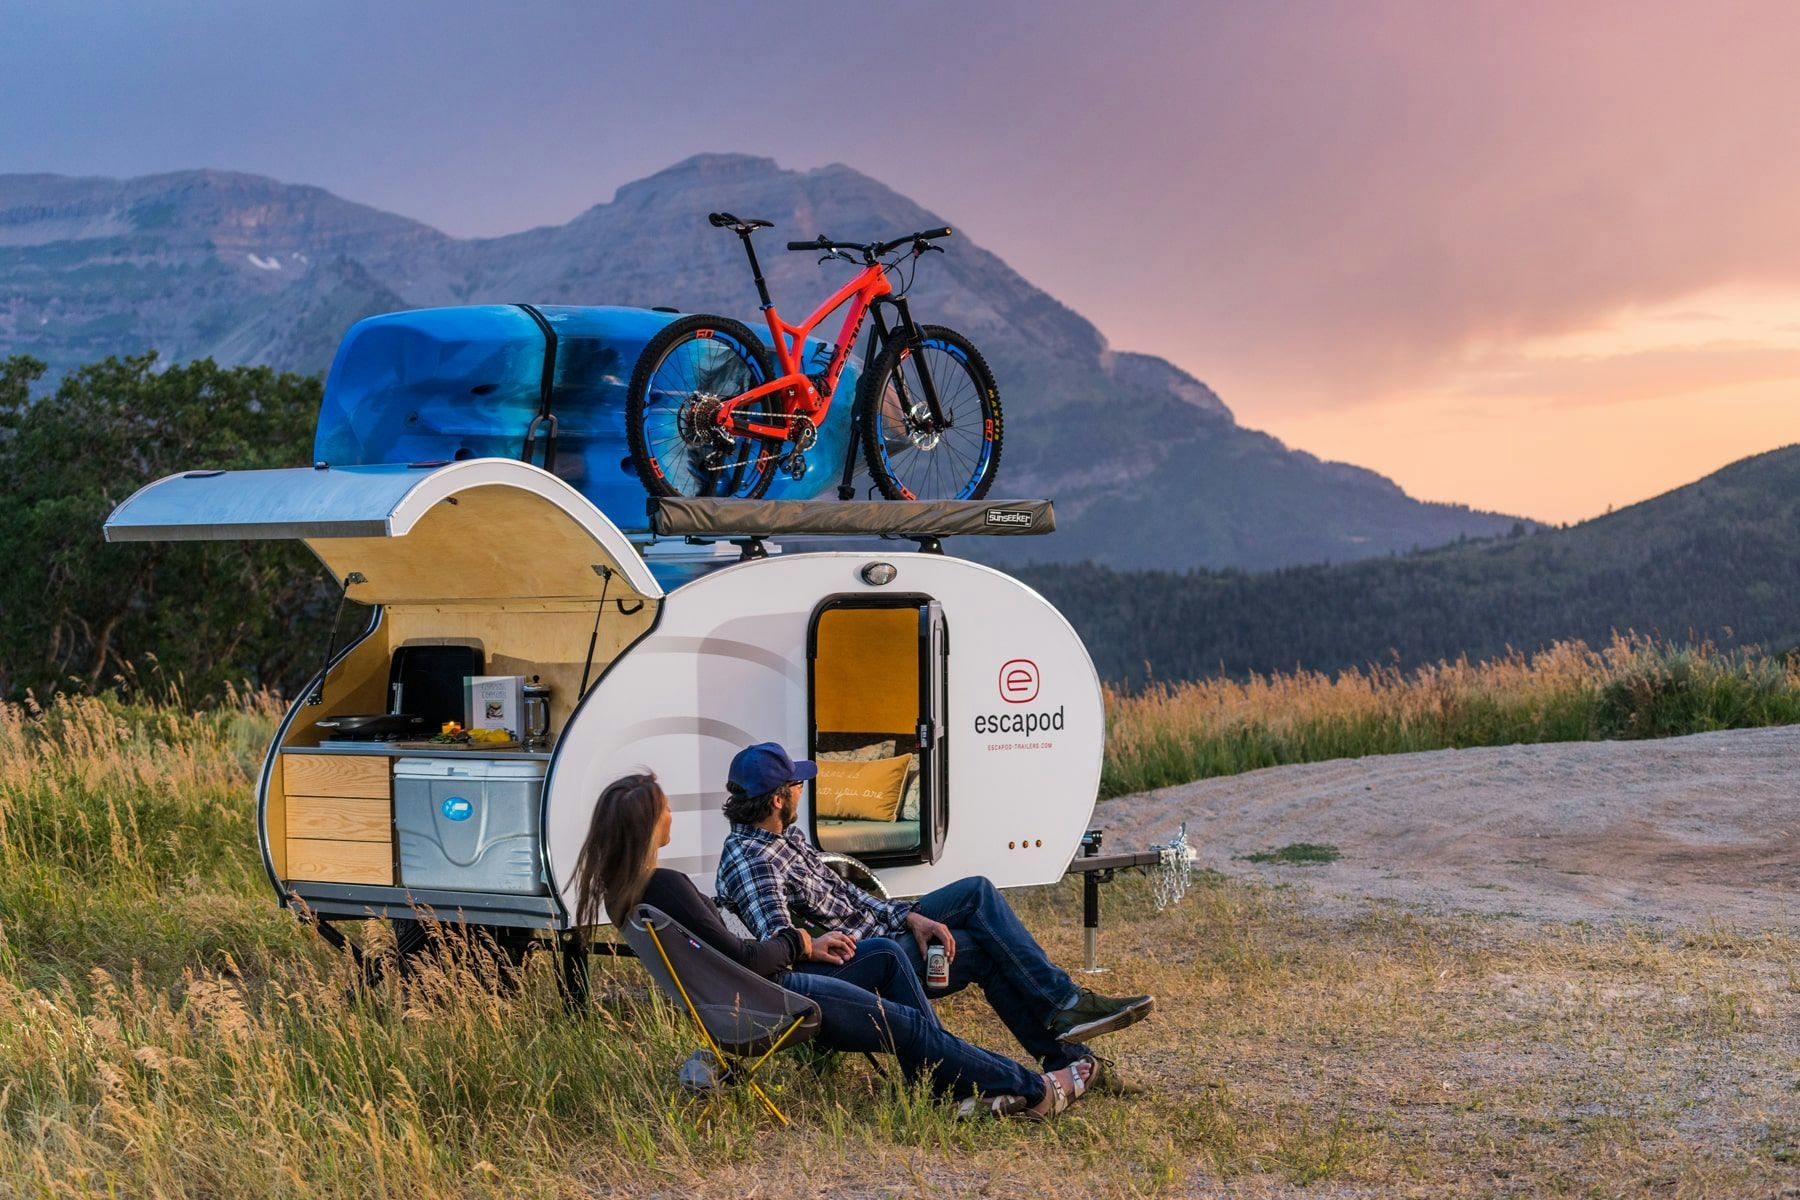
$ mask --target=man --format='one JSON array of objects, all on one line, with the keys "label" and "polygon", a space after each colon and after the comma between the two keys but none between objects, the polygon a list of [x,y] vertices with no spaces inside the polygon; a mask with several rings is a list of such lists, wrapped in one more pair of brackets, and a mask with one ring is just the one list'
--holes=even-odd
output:
[{"label": "man", "polygon": [[[1152,996],[1110,998],[1079,987],[1047,957],[999,891],[985,877],[966,878],[911,901],[881,899],[847,882],[831,870],[795,823],[804,783],[817,775],[816,763],[793,760],[779,743],[759,743],[740,752],[730,763],[725,814],[732,823],[716,878],[716,893],[758,937],[771,937],[787,927],[839,932],[851,939],[893,938],[905,948],[920,979],[924,979],[926,947],[940,941],[950,957],[950,983],[936,994],[946,996],[974,982],[981,987],[995,1011],[1024,1048],[1052,1072],[1089,1057],[1099,1069],[1089,1088],[1116,1092],[1135,1091],[1109,1062],[1091,1054],[1080,1039],[1113,1032],[1143,1019],[1155,1008]],[[837,964],[806,964],[809,971],[848,972],[856,970],[854,955]]]}]

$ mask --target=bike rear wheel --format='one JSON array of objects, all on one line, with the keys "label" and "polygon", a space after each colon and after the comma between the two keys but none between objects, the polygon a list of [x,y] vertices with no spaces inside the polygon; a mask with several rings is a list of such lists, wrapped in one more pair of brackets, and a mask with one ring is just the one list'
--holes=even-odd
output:
[{"label": "bike rear wheel", "polygon": [[626,427],[633,465],[650,495],[755,498],[766,493],[779,462],[782,443],[730,436],[710,419],[719,404],[774,378],[773,360],[759,339],[741,322],[718,316],[692,315],[672,322],[651,339],[641,354],[627,390]]},{"label": "bike rear wheel", "polygon": [[[980,499],[987,494],[999,467],[1002,436],[1002,411],[997,387],[983,356],[966,337],[945,327],[924,324],[910,342],[900,332],[884,348],[859,384],[859,422],[866,464],[884,498],[900,500]],[[921,372],[928,372],[938,397],[943,427],[933,428]]]}]

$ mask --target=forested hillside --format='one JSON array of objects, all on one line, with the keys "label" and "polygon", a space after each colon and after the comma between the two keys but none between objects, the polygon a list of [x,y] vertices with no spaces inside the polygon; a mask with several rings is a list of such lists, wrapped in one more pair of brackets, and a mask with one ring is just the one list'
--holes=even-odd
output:
[{"label": "forested hillside", "polygon": [[1383,661],[1413,665],[1466,654],[1475,659],[1573,637],[1600,644],[1615,630],[1785,649],[1800,643],[1800,446],[1791,446],[1738,462],[1696,483],[1580,525],[1340,566],[1291,568],[1269,572],[1117,572],[1085,564],[1026,568],[1018,572],[1063,608],[1086,639],[1104,678],[1133,682],[1306,668],[1328,670]]}]

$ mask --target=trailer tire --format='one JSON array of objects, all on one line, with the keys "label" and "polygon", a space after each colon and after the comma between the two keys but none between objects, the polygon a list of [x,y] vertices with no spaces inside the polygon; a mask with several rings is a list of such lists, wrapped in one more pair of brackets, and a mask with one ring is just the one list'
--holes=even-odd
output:
[{"label": "trailer tire", "polygon": [[883,900],[890,898],[885,887],[877,876],[861,861],[850,856],[839,853],[825,852],[819,856],[830,869],[842,879]]}]

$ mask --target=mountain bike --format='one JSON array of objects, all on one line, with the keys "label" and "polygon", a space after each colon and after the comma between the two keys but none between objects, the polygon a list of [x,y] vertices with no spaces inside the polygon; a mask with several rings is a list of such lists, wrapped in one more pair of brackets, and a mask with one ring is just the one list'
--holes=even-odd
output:
[{"label": "mountain bike", "polygon": [[[742,322],[715,315],[690,315],[670,323],[649,342],[639,359],[628,388],[627,427],[633,465],[652,495],[756,498],[766,493],[778,469],[799,480],[866,317],[873,316],[865,368],[853,402],[853,431],[837,495],[850,500],[858,449],[876,486],[886,499],[978,499],[987,493],[999,465],[1003,418],[997,386],[982,355],[966,337],[946,327],[915,324],[906,297],[921,258],[952,232],[949,228],[923,230],[884,242],[854,243],[825,238],[787,244],[788,251],[821,253],[821,264],[837,259],[862,269],[798,325],[779,318],[751,242],[754,232],[773,223],[713,212],[710,224],[734,231],[742,240],[770,335],[768,347]],[[807,335],[846,303],[849,308],[827,360],[808,374],[803,361]],[[902,287],[893,286],[909,263]]]}]

